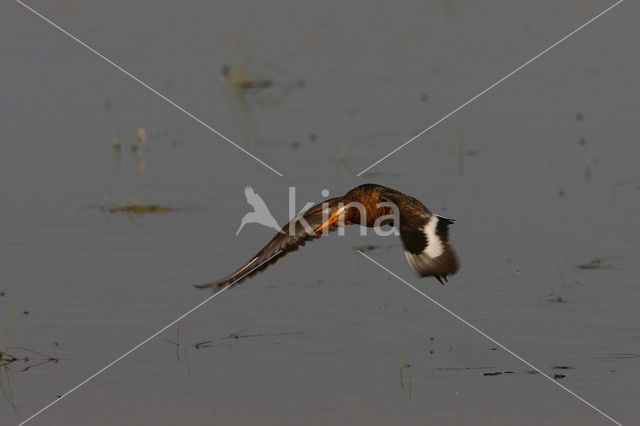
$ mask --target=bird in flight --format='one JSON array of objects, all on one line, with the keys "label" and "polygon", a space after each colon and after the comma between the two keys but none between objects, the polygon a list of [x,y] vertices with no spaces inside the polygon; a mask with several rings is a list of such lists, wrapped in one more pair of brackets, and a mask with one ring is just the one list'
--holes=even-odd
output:
[{"label": "bird in flight", "polygon": [[[459,265],[457,257],[449,242],[449,227],[454,221],[431,212],[419,200],[395,190],[377,184],[363,184],[349,191],[344,196],[330,199],[312,207],[296,216],[278,232],[269,243],[245,264],[233,273],[218,281],[201,285],[193,285],[197,288],[219,288],[230,284],[235,285],[269,266],[288,253],[296,250],[308,241],[316,239],[329,232],[350,224],[358,224],[369,227],[388,225],[394,226],[394,217],[399,221],[399,229],[405,256],[412,270],[420,277],[434,276],[443,285],[447,280],[447,276],[457,272]],[[399,214],[394,215],[394,206]],[[246,190],[248,200],[249,189]]]}]

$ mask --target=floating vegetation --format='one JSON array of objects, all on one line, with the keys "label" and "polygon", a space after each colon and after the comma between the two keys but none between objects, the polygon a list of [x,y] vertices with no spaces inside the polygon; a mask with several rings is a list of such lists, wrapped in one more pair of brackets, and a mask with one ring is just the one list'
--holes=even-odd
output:
[{"label": "floating vegetation", "polygon": [[233,67],[231,63],[227,63],[221,68],[220,75],[222,79],[233,87],[243,89],[264,89],[272,86],[274,82],[270,79],[260,79],[247,76],[245,72],[247,57],[235,67]]},{"label": "floating vegetation", "polygon": [[[261,64],[260,68],[265,69],[269,72],[278,76],[280,82],[276,85],[274,79],[265,77],[250,64],[255,41],[251,41],[241,46],[242,55],[239,60],[225,63],[220,70],[220,79],[224,89],[229,89],[235,100],[246,115],[250,109],[250,102],[263,107],[280,107],[292,92],[305,86],[306,82],[302,79],[294,77],[276,64],[268,63]],[[270,90],[265,94],[266,89],[277,87],[278,90]]]},{"label": "floating vegetation", "polygon": [[586,263],[576,266],[580,269],[589,270],[612,269],[617,269],[616,265],[610,262],[609,260],[596,258]]},{"label": "floating vegetation", "polygon": [[[499,376],[503,375],[516,374],[516,372],[512,370],[494,370],[490,371],[486,371],[481,374],[486,377],[491,376]],[[476,370],[481,369],[486,370],[492,367],[465,367],[459,368],[449,367],[447,368],[437,368],[437,370],[446,371],[461,371]],[[564,378],[567,376],[565,374],[557,373],[553,373],[548,375],[548,377],[553,377],[556,381]],[[535,375],[540,373],[535,370],[526,370],[521,373],[529,375]],[[554,366],[553,369],[559,369],[566,370],[573,369],[573,367],[567,366]]]},{"label": "floating vegetation", "polygon": [[493,372],[489,372],[483,373],[483,376],[495,376],[505,374],[512,374],[515,372],[511,371],[495,371]]},{"label": "floating vegetation", "polygon": [[231,333],[227,336],[222,339],[231,339],[250,338],[254,337],[273,336],[279,336],[292,335],[303,334],[303,332],[293,332],[273,333],[269,333],[247,334],[240,334],[249,329],[244,329],[236,333]]},{"label": "floating vegetation", "polygon": [[113,206],[108,206],[103,203],[100,207],[100,211],[111,213],[142,214],[149,213],[162,213],[179,211],[182,210],[174,207],[154,204],[148,204],[131,197],[119,205]]},{"label": "floating vegetation", "polygon": [[[305,333],[303,332],[292,332],[268,333],[242,334],[249,329],[243,329],[236,332],[229,333],[228,335],[221,338],[223,340],[234,340],[246,338],[250,338],[272,336],[280,336],[297,335]],[[192,344],[195,349],[205,348],[213,346],[216,339],[212,339],[208,340],[202,341]]]},{"label": "floating vegetation", "polygon": [[12,386],[12,374],[17,373],[23,373],[35,367],[51,363],[57,363],[60,359],[23,347],[10,347],[0,351],[0,391],[4,400],[10,405],[15,416],[20,420],[21,417],[14,402],[14,396]]},{"label": "floating vegetation", "polygon": [[54,357],[49,356],[34,350],[22,347],[11,347],[4,350],[0,350],[0,367],[8,368],[13,372],[24,372],[32,368],[45,364],[59,361],[59,359]]},{"label": "floating vegetation", "polygon": [[[7,316],[2,322],[0,326],[0,392],[3,398],[11,407],[16,417],[20,418],[17,408],[13,401],[14,397],[12,387],[12,374],[26,372],[35,367],[50,363],[57,363],[59,359],[25,347],[17,346],[8,346],[8,342],[10,337],[15,309],[15,302],[11,308]],[[23,311],[24,314],[28,314],[28,311]]]},{"label": "floating vegetation", "polygon": [[494,367],[481,366],[479,367],[441,367],[436,369],[436,370],[443,371],[458,371],[479,370],[485,370]]}]

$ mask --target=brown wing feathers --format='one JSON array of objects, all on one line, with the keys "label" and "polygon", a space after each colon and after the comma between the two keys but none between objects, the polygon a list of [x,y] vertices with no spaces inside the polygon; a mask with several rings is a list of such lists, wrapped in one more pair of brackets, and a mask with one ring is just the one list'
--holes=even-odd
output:
[{"label": "brown wing feathers", "polygon": [[[334,198],[312,207],[301,215],[295,217],[276,234],[270,242],[253,257],[239,269],[230,275],[218,281],[201,285],[193,285],[197,288],[206,288],[221,287],[249,277],[263,270],[269,266],[275,263],[281,258],[288,253],[297,250],[307,242],[321,237],[323,233],[314,233],[313,230],[322,224],[329,216],[328,211],[339,202],[342,198]],[[337,225],[332,225],[328,228],[330,232],[337,229]],[[309,225],[307,228],[300,219],[301,216]],[[290,231],[291,225],[295,227],[293,232]]]}]

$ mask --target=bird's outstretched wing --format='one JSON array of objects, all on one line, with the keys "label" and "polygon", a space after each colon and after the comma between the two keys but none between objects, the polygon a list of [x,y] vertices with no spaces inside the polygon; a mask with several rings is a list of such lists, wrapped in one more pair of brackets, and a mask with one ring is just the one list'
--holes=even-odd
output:
[{"label": "bird's outstretched wing", "polygon": [[[222,287],[229,284],[234,285],[271,265],[288,253],[296,250],[308,241],[319,238],[324,232],[314,233],[315,229],[324,223],[329,216],[332,208],[340,202],[342,197],[327,200],[320,204],[314,206],[294,218],[261,250],[237,271],[218,281],[201,285],[193,285],[197,288],[211,288]],[[334,224],[328,227],[329,231],[337,229],[338,225]],[[308,227],[300,220],[301,218],[308,223]]]}]

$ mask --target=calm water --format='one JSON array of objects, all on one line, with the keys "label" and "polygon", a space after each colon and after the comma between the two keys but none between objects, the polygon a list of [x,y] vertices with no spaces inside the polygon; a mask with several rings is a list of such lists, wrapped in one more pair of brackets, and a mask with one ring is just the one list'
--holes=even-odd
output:
[{"label": "calm water", "polygon": [[[242,190],[249,184],[263,197],[281,224],[288,219],[288,186],[297,187],[298,209],[307,201],[320,201],[322,188],[336,195],[366,181],[384,184],[422,199],[430,209],[457,220],[451,234],[463,267],[447,286],[411,276],[397,238],[360,237],[357,228],[313,243],[259,275],[216,298],[36,418],[32,424],[324,424],[328,423],[407,424],[605,424],[606,419],[412,290],[354,251],[354,246],[377,245],[368,254],[547,373],[566,375],[559,381],[622,423],[638,423],[637,395],[640,390],[639,249],[640,179],[637,119],[640,108],[639,5],[628,1],[359,178],[355,174],[607,7],[606,1],[530,2],[476,2],[457,0],[374,5],[367,2],[110,2],[30,1],[32,6],[286,175],[280,178],[14,2],[0,4],[1,145],[0,166],[0,348],[22,359],[2,367],[0,424],[14,424],[26,418],[210,295],[190,285],[222,277],[245,261],[273,236],[271,229],[249,224],[235,237],[242,216],[249,210]],[[274,82],[264,90],[234,91],[219,78],[224,63],[245,67],[246,76]],[[143,215],[101,211],[99,206],[118,207],[132,198],[178,210]],[[149,147],[131,151],[139,127],[145,129]],[[577,267],[599,259],[591,269]],[[36,365],[51,356],[59,361]]]}]

